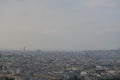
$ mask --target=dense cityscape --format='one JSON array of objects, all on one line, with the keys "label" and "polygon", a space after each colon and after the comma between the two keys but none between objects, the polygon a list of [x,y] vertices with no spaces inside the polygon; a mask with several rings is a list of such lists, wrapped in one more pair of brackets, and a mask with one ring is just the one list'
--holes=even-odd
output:
[{"label": "dense cityscape", "polygon": [[23,50],[0,50],[0,80],[120,80],[120,50],[91,50],[75,52],[71,51],[72,52],[58,51],[45,51],[37,50],[33,51]]},{"label": "dense cityscape", "polygon": [[0,0],[0,80],[120,80],[120,0]]}]

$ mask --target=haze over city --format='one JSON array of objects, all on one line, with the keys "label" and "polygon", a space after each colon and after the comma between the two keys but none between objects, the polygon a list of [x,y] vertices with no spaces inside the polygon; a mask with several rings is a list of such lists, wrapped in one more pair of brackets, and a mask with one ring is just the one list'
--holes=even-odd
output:
[{"label": "haze over city", "polygon": [[116,49],[120,48],[120,0],[0,0],[0,48],[3,49],[19,49],[24,47],[25,45],[27,49],[32,49],[53,50],[85,50],[89,49],[90,50],[94,50],[99,49],[97,50],[106,49]]}]

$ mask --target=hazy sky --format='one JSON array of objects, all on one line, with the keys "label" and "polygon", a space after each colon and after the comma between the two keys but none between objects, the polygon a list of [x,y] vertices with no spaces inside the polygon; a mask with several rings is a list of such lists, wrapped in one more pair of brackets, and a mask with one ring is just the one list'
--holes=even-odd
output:
[{"label": "hazy sky", "polygon": [[120,0],[0,0],[0,48],[7,49],[22,49],[25,45],[27,49],[33,49],[52,50],[76,50],[97,49],[113,49],[120,48]]}]

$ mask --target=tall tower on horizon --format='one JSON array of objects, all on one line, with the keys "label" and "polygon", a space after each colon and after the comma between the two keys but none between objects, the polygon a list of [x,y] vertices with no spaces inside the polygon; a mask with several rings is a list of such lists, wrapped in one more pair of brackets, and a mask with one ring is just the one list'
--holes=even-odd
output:
[{"label": "tall tower on horizon", "polygon": [[26,51],[26,46],[24,46],[23,50]]}]

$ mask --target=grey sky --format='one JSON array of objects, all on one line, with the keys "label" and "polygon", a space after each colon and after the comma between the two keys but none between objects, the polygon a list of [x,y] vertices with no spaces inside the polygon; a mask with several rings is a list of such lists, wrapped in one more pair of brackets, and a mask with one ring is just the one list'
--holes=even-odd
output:
[{"label": "grey sky", "polygon": [[24,47],[25,46],[29,49],[33,49],[52,50],[76,50],[97,49],[113,49],[120,48],[120,0],[0,0],[0,48],[9,49],[19,49]]}]

